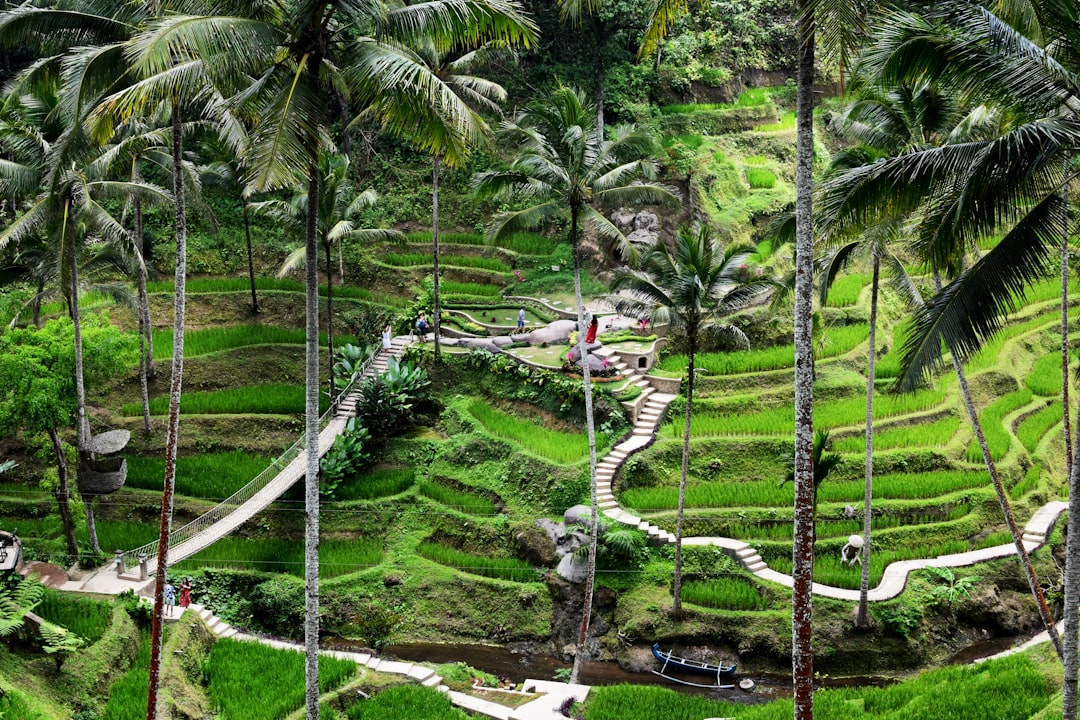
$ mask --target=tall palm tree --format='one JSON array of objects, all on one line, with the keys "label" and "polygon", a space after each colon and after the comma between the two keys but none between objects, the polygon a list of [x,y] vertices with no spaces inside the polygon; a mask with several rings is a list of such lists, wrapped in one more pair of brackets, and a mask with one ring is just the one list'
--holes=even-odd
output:
[{"label": "tall palm tree", "polygon": [[439,0],[415,5],[316,0],[304,3],[268,3],[248,6],[230,16],[228,9],[202,16],[171,16],[156,24],[133,46],[140,61],[156,78],[157,92],[166,92],[180,82],[199,88],[184,71],[189,64],[199,64],[207,69],[219,87],[233,87],[256,122],[245,149],[250,187],[260,191],[307,185],[308,206],[305,215],[306,321],[305,403],[306,467],[305,496],[305,649],[306,715],[311,720],[318,717],[318,539],[319,535],[318,298],[317,250],[321,152],[332,148],[329,132],[336,117],[330,98],[343,98],[357,114],[367,112],[394,133],[409,134],[423,148],[436,148],[443,136],[461,133],[466,113],[456,98],[442,89],[427,70],[401,49],[402,44],[429,38],[441,50],[471,42],[528,43],[536,31],[510,0]]},{"label": "tall palm tree", "polygon": [[[361,210],[372,207],[378,200],[377,193],[371,189],[356,193],[348,177],[349,160],[347,156],[324,153],[319,158],[320,172],[322,179],[318,202],[317,233],[325,254],[327,285],[327,319],[330,396],[332,403],[336,397],[333,366],[334,358],[333,270],[332,251],[336,244],[339,249],[345,241],[405,240],[403,234],[396,230],[360,228],[355,227],[354,218]],[[301,234],[305,228],[308,203],[307,192],[299,191],[289,200],[271,200],[250,204],[250,212],[273,218]],[[289,254],[278,273],[280,277],[305,263],[305,248],[301,246]]]},{"label": "tall palm tree", "polygon": [[[914,250],[936,271],[957,269],[952,281],[916,311],[902,362],[902,383],[909,388],[942,362],[941,347],[947,347],[977,439],[982,435],[962,370],[965,362],[1017,306],[1026,285],[1046,275],[1051,245],[1058,245],[1065,204],[1060,192],[1066,179],[1064,157],[1080,144],[1079,99],[1074,96],[1076,58],[1055,58],[984,9],[963,3],[947,2],[926,17],[899,11],[887,15],[877,42],[864,53],[861,63],[878,83],[933,82],[945,90],[994,109],[1004,120],[984,137],[935,147],[920,147],[841,174],[830,180],[823,207],[833,225],[876,223],[880,218],[914,216]],[[996,469],[980,439],[991,478],[1039,611],[1056,648],[1068,658],[1076,652],[1062,648]],[[964,251],[974,247],[979,237],[1003,232],[1001,242],[960,272]],[[1047,5],[1043,30],[1069,25],[1064,36],[1076,30]],[[1066,616],[1070,624],[1068,602],[1077,599],[1070,587],[1067,569]],[[1066,55],[1073,52],[1064,42],[1048,44]],[[1066,666],[1066,679],[1077,673]]]},{"label": "tall palm tree", "polygon": [[676,523],[675,566],[673,580],[673,617],[681,618],[682,545],[683,518],[690,451],[690,434],[695,375],[695,356],[706,334],[727,334],[748,348],[749,342],[742,330],[720,320],[745,305],[771,285],[763,281],[746,281],[740,271],[746,257],[756,251],[753,246],[733,245],[723,248],[706,225],[695,229],[682,226],[676,239],[674,250],[670,250],[661,238],[643,259],[639,269],[617,269],[612,282],[612,292],[626,292],[610,298],[616,309],[630,317],[649,317],[653,324],[667,323],[672,329],[681,329],[686,334],[688,362],[682,460]]},{"label": "tall palm tree", "polygon": [[506,99],[506,91],[501,85],[473,74],[485,61],[495,47],[481,47],[456,57],[446,52],[440,52],[432,43],[428,42],[415,49],[418,58],[448,90],[458,96],[471,112],[464,117],[466,124],[463,134],[450,135],[440,148],[432,150],[433,163],[432,174],[433,307],[432,320],[434,335],[434,354],[437,362],[441,353],[441,331],[439,251],[439,170],[441,163],[455,168],[466,161],[474,143],[488,139],[491,134],[490,128],[476,109],[482,109],[497,115],[502,115],[498,104]]},{"label": "tall palm tree", "polygon": [[525,209],[498,213],[485,230],[489,241],[521,229],[534,229],[569,216],[569,241],[572,249],[578,319],[578,348],[583,367],[586,430],[590,451],[590,475],[592,526],[583,613],[571,682],[576,682],[585,650],[595,577],[598,516],[595,433],[590,372],[585,344],[586,321],[581,289],[581,266],[580,231],[584,225],[604,239],[614,242],[626,258],[635,252],[619,229],[600,212],[600,208],[649,203],[677,204],[677,199],[668,189],[651,182],[656,175],[657,144],[651,135],[632,126],[615,127],[612,140],[603,139],[596,126],[596,113],[579,91],[561,85],[546,97],[533,103],[514,120],[501,123],[498,138],[511,147],[514,154],[509,169],[481,172],[473,179],[477,197],[514,199],[525,202]]}]

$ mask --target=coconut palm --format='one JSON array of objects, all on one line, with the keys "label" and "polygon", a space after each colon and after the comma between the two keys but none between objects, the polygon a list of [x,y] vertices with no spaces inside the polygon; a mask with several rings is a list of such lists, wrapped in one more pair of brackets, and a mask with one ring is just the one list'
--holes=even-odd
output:
[{"label": "coconut palm", "polygon": [[400,49],[402,45],[428,38],[441,50],[472,42],[528,43],[536,30],[513,2],[502,0],[442,0],[414,5],[319,0],[300,4],[271,3],[251,5],[230,16],[228,8],[203,16],[175,15],[158,22],[133,45],[140,64],[154,76],[153,91],[166,96],[179,83],[198,91],[200,84],[186,69],[193,64],[205,69],[219,88],[236,88],[237,98],[256,123],[245,148],[250,186],[259,191],[307,185],[308,206],[305,213],[306,323],[306,390],[305,575],[306,715],[312,720],[318,716],[318,458],[318,294],[317,251],[321,152],[333,149],[328,132],[336,118],[330,98],[342,97],[358,114],[365,112],[395,133],[408,134],[424,149],[437,149],[448,135],[462,134],[466,110],[424,67]]},{"label": "coconut palm", "polygon": [[613,242],[625,257],[633,256],[634,250],[618,228],[599,211],[603,208],[651,203],[678,204],[671,191],[650,181],[656,176],[656,143],[651,135],[631,125],[614,128],[612,140],[603,139],[596,126],[596,113],[580,92],[562,85],[511,120],[502,123],[496,136],[515,153],[508,169],[479,173],[474,179],[475,192],[479,198],[515,199],[527,205],[522,210],[499,212],[485,230],[489,242],[515,231],[538,228],[569,217],[569,238],[574,262],[575,298],[578,314],[578,349],[583,368],[586,430],[590,449],[590,473],[592,528],[583,615],[571,681],[576,682],[585,651],[594,582],[598,519],[595,433],[590,372],[584,339],[586,335],[585,312],[581,291],[581,269],[580,230],[586,226],[603,239]]},{"label": "coconut palm", "polygon": [[458,96],[471,112],[464,117],[467,124],[464,135],[450,135],[442,148],[432,151],[433,160],[432,179],[433,306],[432,319],[434,334],[434,354],[437,362],[441,353],[441,331],[439,251],[439,170],[441,163],[455,168],[465,162],[473,144],[491,136],[490,128],[476,109],[486,110],[494,114],[501,115],[498,104],[506,99],[506,92],[501,85],[472,74],[483,64],[494,48],[490,47],[479,48],[456,57],[446,52],[441,52],[429,41],[415,49],[416,56],[448,90]]},{"label": "coconut palm", "polygon": [[743,307],[756,296],[770,287],[771,283],[745,280],[745,258],[756,250],[753,246],[733,245],[723,248],[706,225],[695,229],[682,226],[671,251],[662,239],[644,256],[639,269],[620,268],[615,272],[611,290],[625,293],[609,298],[616,309],[630,317],[648,317],[654,325],[664,323],[686,334],[688,361],[682,461],[676,522],[675,565],[673,580],[673,617],[681,618],[682,547],[683,518],[690,451],[690,432],[695,376],[695,355],[707,335],[726,334],[748,349],[749,342],[744,333],[732,324],[722,322],[722,318]]},{"label": "coconut palm", "polygon": [[[378,195],[371,188],[357,194],[348,178],[349,160],[347,156],[323,153],[319,160],[322,181],[318,201],[317,232],[325,253],[327,285],[327,306],[328,358],[331,365],[328,374],[331,402],[335,400],[337,391],[334,384],[334,349],[333,272],[332,251],[336,244],[339,249],[345,241],[363,241],[404,240],[404,235],[397,230],[356,228],[354,218],[360,211],[372,207],[377,201]],[[250,204],[251,212],[273,218],[301,235],[305,227],[308,204],[307,192],[299,191],[289,200],[271,200]],[[278,273],[280,278],[305,262],[305,248],[301,246],[289,254]]]}]

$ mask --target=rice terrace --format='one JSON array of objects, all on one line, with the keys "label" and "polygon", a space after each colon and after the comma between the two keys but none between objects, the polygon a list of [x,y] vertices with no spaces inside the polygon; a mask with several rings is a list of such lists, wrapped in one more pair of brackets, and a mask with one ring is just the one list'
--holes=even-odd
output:
[{"label": "rice terrace", "polygon": [[0,718],[23,720],[465,720],[671,720],[762,719],[1077,720],[1080,671],[1080,522],[1068,510],[1080,489],[1077,155],[1080,150],[1080,71],[1075,0],[988,5],[962,0],[894,5],[756,1],[433,0],[429,2],[29,0],[0,6],[0,690]]}]

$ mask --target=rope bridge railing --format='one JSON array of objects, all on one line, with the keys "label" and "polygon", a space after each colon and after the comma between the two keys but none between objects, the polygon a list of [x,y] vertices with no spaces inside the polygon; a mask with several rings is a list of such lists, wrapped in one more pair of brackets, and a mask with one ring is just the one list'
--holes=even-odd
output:
[{"label": "rope bridge railing", "polygon": [[[175,547],[208,530],[216,524],[225,520],[287,470],[290,464],[303,455],[307,437],[302,436],[280,455],[261,473],[243,487],[201,516],[179,528],[173,530],[169,536],[169,548]],[[133,568],[145,562],[156,562],[160,541],[156,540],[126,552],[117,551],[116,568],[118,574],[124,573],[127,568]],[[342,399],[355,390],[360,381],[364,379],[379,353],[377,348],[364,362],[359,370],[355,372],[349,385],[337,395]],[[335,400],[319,420],[320,433],[329,425],[337,411],[339,402]],[[307,468],[301,467],[297,477],[304,475]],[[320,446],[321,453],[327,450],[328,446]],[[170,558],[170,563],[184,559]]]}]

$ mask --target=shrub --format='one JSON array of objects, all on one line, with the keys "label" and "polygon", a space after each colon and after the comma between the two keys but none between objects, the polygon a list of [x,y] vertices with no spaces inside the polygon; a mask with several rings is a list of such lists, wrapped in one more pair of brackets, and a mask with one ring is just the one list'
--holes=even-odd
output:
[{"label": "shrub", "polygon": [[371,436],[366,428],[355,423],[356,418],[350,418],[344,433],[336,438],[331,448],[320,460],[319,487],[321,496],[328,498],[337,498],[338,487],[349,478],[357,475],[370,460],[370,454],[365,450]]},{"label": "shrub", "polygon": [[253,615],[258,618],[259,624],[268,631],[278,636],[290,636],[296,633],[296,628],[303,626],[305,607],[304,589],[302,583],[287,576],[278,576],[270,579],[256,586],[251,593],[250,599]]},{"label": "shrub", "polygon": [[426,370],[407,361],[399,363],[396,358],[391,357],[386,371],[379,375],[367,378],[361,388],[357,408],[357,416],[367,427],[376,429],[379,436],[388,436],[413,420],[415,405],[426,398],[430,382]]}]

